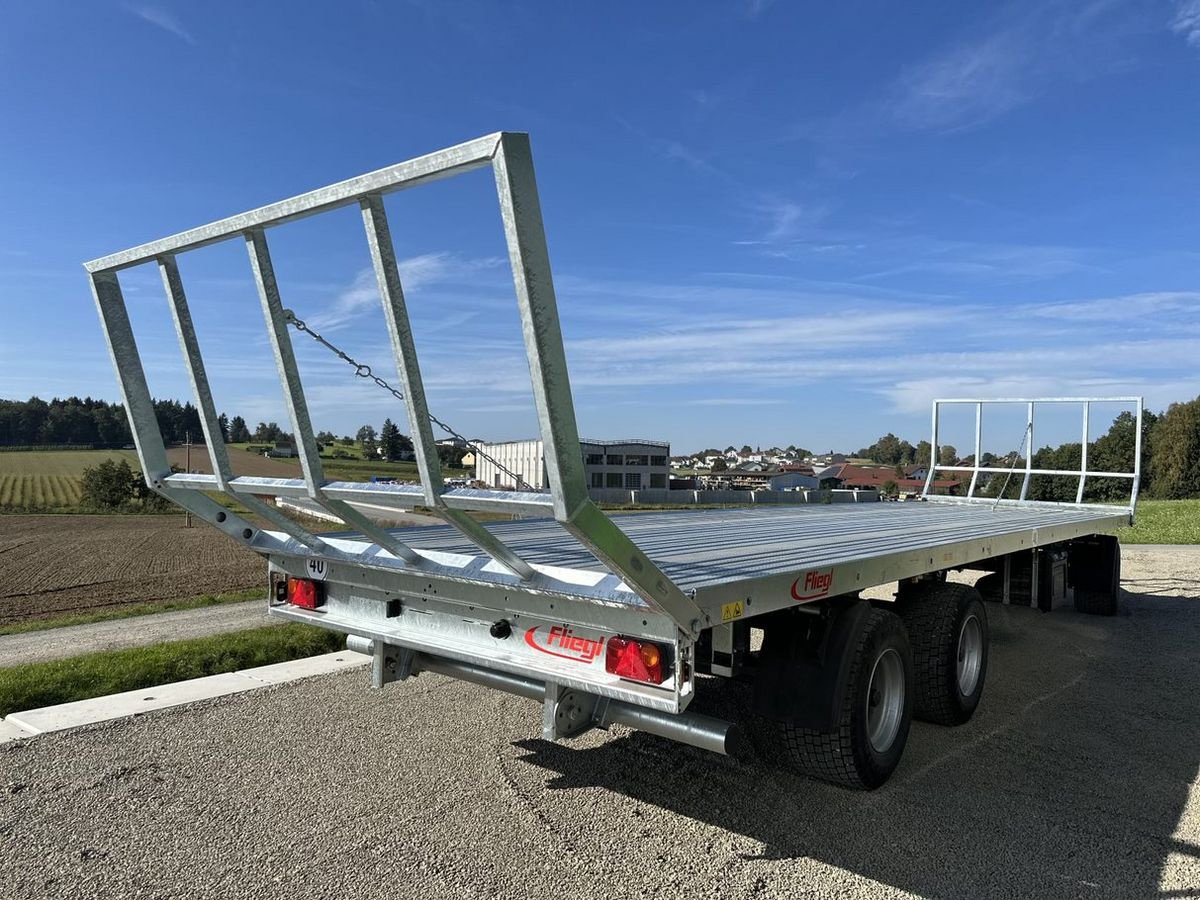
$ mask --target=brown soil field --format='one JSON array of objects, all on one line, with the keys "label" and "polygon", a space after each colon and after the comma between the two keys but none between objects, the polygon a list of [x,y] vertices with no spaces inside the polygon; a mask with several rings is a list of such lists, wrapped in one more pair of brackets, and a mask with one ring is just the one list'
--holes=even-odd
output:
[{"label": "brown soil field", "polygon": [[[287,460],[268,458],[256,453],[251,453],[231,447],[228,452],[233,473],[238,476],[254,476],[288,478],[300,477],[301,472],[298,459]],[[206,449],[202,444],[191,448],[191,471],[195,473],[212,474],[211,462]],[[168,462],[182,470],[187,471],[187,449],[183,447],[172,447],[167,450]]]},{"label": "brown soil field", "polygon": [[181,516],[58,516],[0,516],[0,624],[129,604],[176,600],[211,593],[229,592],[262,587],[266,593],[266,561],[203,523],[184,529]]}]

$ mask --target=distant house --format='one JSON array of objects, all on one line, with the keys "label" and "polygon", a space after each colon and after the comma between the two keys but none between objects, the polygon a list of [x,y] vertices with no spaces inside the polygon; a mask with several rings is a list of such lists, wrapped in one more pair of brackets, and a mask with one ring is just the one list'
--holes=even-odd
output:
[{"label": "distant house", "polygon": [[[818,473],[822,482],[829,480],[837,482],[837,486],[846,489],[867,489],[880,490],[889,481],[895,484],[900,493],[921,493],[925,488],[926,482],[924,477],[912,477],[906,470],[903,476],[898,476],[894,467],[880,466],[867,466],[841,463],[822,470]],[[952,479],[933,480],[930,489],[933,494],[959,495],[963,487],[960,481]]]},{"label": "distant house", "polygon": [[266,451],[263,455],[269,458],[294,458],[298,456],[297,450],[293,444],[289,442],[284,442],[276,441],[273,449]]}]

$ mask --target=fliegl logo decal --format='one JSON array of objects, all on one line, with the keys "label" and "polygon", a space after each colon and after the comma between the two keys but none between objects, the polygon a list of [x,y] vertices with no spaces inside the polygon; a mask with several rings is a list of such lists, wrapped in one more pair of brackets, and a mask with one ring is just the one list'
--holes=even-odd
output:
[{"label": "fliegl logo decal", "polygon": [[832,569],[825,571],[810,571],[795,580],[791,586],[790,592],[793,599],[800,602],[806,602],[822,598],[828,595],[832,585],[833,571]]},{"label": "fliegl logo decal", "polygon": [[548,628],[544,626],[536,626],[528,629],[525,633],[525,642],[532,648],[542,653],[582,663],[590,663],[604,651],[605,642],[603,638],[593,639],[581,637],[573,633],[570,627],[556,625]]}]

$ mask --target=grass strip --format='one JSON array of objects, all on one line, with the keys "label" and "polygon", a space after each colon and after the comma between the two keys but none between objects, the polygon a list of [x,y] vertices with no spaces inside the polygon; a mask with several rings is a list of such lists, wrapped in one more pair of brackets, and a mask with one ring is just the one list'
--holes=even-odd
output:
[{"label": "grass strip", "polygon": [[1116,533],[1123,544],[1200,544],[1200,500],[1147,500],[1138,502],[1136,513],[1136,525],[1131,528],[1122,528]]},{"label": "grass strip", "polygon": [[265,601],[265,589],[260,588],[231,593],[207,594],[180,600],[134,604],[89,612],[35,619],[0,625],[0,636],[122,619],[166,612],[188,610],[224,604],[260,600]]},{"label": "grass strip", "polygon": [[211,636],[0,669],[0,715],[102,696],[318,655],[344,649],[346,636],[300,623],[289,623]]}]

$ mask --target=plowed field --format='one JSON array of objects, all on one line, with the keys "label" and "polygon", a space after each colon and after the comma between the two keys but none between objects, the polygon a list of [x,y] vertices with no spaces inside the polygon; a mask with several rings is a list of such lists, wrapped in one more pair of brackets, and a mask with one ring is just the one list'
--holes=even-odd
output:
[{"label": "plowed field", "polygon": [[0,516],[0,624],[127,604],[175,600],[204,594],[266,587],[266,561],[203,523],[186,529],[178,516],[58,516]]}]

